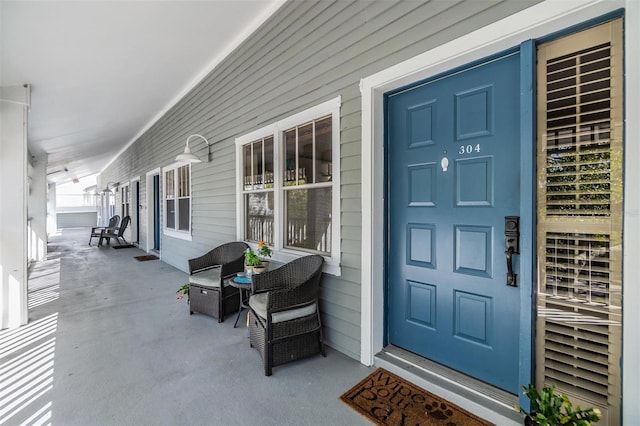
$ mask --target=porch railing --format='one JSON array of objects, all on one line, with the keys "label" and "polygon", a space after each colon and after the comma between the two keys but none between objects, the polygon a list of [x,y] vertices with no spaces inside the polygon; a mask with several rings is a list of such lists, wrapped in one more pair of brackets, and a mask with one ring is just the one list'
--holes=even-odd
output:
[{"label": "porch railing", "polygon": [[[306,219],[288,219],[286,225],[285,242],[285,246],[310,250],[321,253],[329,253],[331,249],[331,220],[326,220],[309,224]],[[260,215],[248,215],[245,230],[245,238],[249,241],[258,241],[263,240],[273,245],[274,237],[274,220],[272,216]]]}]

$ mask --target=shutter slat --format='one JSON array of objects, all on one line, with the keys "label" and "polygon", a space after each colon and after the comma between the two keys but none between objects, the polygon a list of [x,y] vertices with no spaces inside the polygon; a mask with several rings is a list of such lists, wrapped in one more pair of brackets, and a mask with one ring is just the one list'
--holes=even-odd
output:
[{"label": "shutter slat", "polygon": [[[554,185],[548,185],[547,189],[553,188],[549,193],[549,195],[567,195],[574,196],[586,194],[603,194],[602,190],[595,189],[592,191],[570,191],[565,188],[569,185],[566,183],[559,183]],[[586,189],[589,186],[599,185],[603,185],[608,184],[608,182],[598,181],[589,181],[588,183],[582,182],[576,184],[581,186]]]},{"label": "shutter slat", "polygon": [[547,377],[550,379],[555,379],[555,384],[561,383],[565,384],[565,387],[570,388],[576,393],[582,397],[593,398],[602,404],[606,404],[607,386],[594,384],[594,383],[583,379],[579,376],[566,374],[566,370],[562,370],[560,371],[549,368],[547,372]]},{"label": "shutter slat", "polygon": [[[550,313],[545,313],[546,326],[545,331],[549,340],[573,347],[581,347],[588,350],[593,353],[606,353],[608,343],[609,327],[611,323],[608,318],[599,318],[592,316],[579,316],[572,312],[553,311]],[[576,304],[581,302],[571,301],[567,299],[566,302]],[[577,321],[594,321],[590,324],[584,322]]]},{"label": "shutter slat", "polygon": [[[606,388],[608,373],[607,366],[596,366],[591,363],[585,362],[567,357],[562,357],[560,354],[547,351],[547,359],[549,360],[547,364],[548,368],[563,372],[575,371],[578,378],[593,385],[592,390]],[[556,359],[557,355],[560,359]]]},{"label": "shutter slat", "polygon": [[584,352],[580,350],[571,350],[567,351],[567,347],[563,345],[553,343],[545,348],[547,358],[566,365],[579,368],[593,372],[601,376],[600,381],[603,382],[602,378],[606,379],[608,375],[608,352],[603,354],[593,354],[588,358],[584,358]]}]

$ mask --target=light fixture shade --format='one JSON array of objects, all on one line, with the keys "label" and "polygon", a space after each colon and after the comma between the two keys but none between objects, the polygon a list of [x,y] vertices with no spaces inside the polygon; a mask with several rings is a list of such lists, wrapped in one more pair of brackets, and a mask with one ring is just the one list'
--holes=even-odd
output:
[{"label": "light fixture shade", "polygon": [[182,153],[184,154],[180,154],[176,157],[176,161],[180,161],[192,163],[200,163],[201,161],[198,157],[191,153]]},{"label": "light fixture shade", "polygon": [[105,193],[113,194],[113,191],[108,187],[111,185],[115,186],[116,188],[120,185],[119,184],[118,182],[108,182],[105,187],[102,191],[103,195]]},{"label": "light fixture shade", "polygon": [[[197,134],[192,134],[187,138],[185,147],[184,152],[176,157],[176,161],[179,161],[191,163],[200,163],[201,161],[197,156],[192,153],[190,149],[189,142],[191,138],[196,137],[200,138],[207,144],[207,148],[210,149],[210,144],[206,138],[201,135]],[[207,157],[207,161],[209,161],[210,150]]]},{"label": "light fixture shade", "polygon": [[176,161],[182,161],[192,163],[200,163],[201,161],[197,156],[192,153],[188,144],[187,144],[183,153],[178,155],[176,158]]}]

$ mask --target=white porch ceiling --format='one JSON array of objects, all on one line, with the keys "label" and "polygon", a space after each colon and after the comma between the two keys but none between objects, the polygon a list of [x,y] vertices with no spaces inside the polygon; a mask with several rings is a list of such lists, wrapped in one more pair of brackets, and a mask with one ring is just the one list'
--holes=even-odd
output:
[{"label": "white porch ceiling", "polygon": [[48,180],[61,183],[99,172],[113,157],[199,80],[282,4],[283,0],[119,1],[42,1],[0,0],[0,85],[4,87],[29,83],[31,87],[31,103],[29,115],[28,142],[30,153],[35,156],[48,153]]}]

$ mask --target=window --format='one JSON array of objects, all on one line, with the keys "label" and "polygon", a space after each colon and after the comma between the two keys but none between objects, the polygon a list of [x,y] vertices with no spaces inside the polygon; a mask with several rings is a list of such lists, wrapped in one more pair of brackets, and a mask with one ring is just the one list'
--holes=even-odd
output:
[{"label": "window", "polygon": [[126,216],[130,215],[130,189],[128,183],[121,188],[121,217],[123,218]]},{"label": "window", "polygon": [[263,240],[272,245],[274,244],[273,232],[274,214],[274,152],[273,148],[274,138],[270,136],[246,144],[243,148],[243,177],[244,181],[245,227],[244,240],[257,242]]},{"label": "window", "polygon": [[170,166],[164,169],[164,234],[184,239],[191,239],[191,204],[190,179],[191,175],[190,164]]},{"label": "window", "polygon": [[105,221],[108,222],[109,218],[113,217],[116,213],[116,193],[110,194],[112,193],[106,193],[104,194],[105,198],[105,204],[107,207],[107,211],[108,213],[106,218]]},{"label": "window", "polygon": [[107,226],[109,219],[116,214],[115,195],[108,192],[102,192],[97,199],[97,207],[100,215],[99,222],[102,226]]},{"label": "window", "polygon": [[236,139],[238,169],[238,238],[251,243],[264,240],[274,248],[274,259],[285,262],[300,256],[313,253],[323,255],[326,260],[325,272],[339,275],[340,247],[340,232],[339,161],[340,97]]}]

